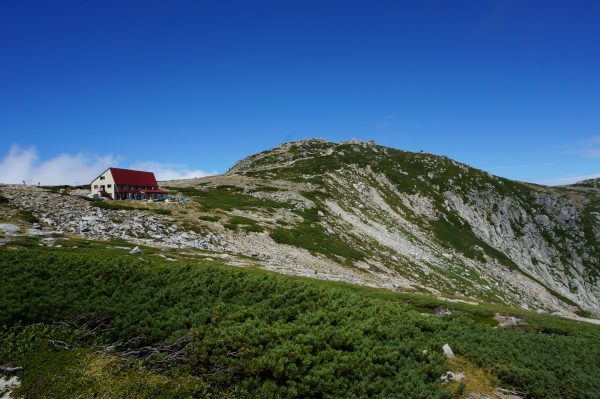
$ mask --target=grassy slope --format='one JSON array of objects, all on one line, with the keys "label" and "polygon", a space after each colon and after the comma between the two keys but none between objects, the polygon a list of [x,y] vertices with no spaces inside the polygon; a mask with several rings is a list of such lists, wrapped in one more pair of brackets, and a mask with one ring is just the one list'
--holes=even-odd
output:
[{"label": "grassy slope", "polygon": [[[78,250],[31,248],[0,250],[0,278],[4,285],[0,293],[0,363],[24,365],[22,393],[26,397],[118,397],[125,391],[128,397],[235,397],[411,397],[434,398],[450,397],[453,388],[442,386],[438,378],[449,366],[441,353],[441,346],[448,341],[463,362],[487,374],[497,384],[517,388],[536,398],[590,398],[600,396],[600,328],[546,316],[521,313],[529,318],[529,326],[518,331],[493,328],[491,316],[498,308],[443,303],[455,311],[452,316],[442,318],[420,314],[441,305],[431,297],[397,294],[382,290],[282,276],[254,270],[235,269],[214,264],[185,264],[164,262],[149,255],[135,256],[109,250],[87,249]],[[96,351],[102,344],[139,337],[129,349],[171,342],[186,334],[185,361],[160,368],[161,353],[143,360]],[[72,324],[62,327],[52,324],[82,314],[103,314],[109,316],[111,329],[95,335],[86,334],[86,328]],[[70,349],[59,349],[48,340],[64,341]]]},{"label": "grassy slope", "polygon": [[[431,198],[440,216],[436,221],[425,221],[416,217],[411,221],[422,226],[423,230],[432,232],[436,239],[442,246],[459,251],[466,256],[480,261],[484,261],[484,254],[496,260],[510,269],[520,271],[526,276],[540,282],[512,261],[501,249],[492,247],[476,236],[469,225],[444,205],[444,192],[452,191],[462,196],[467,203],[469,190],[491,191],[502,196],[509,196],[529,214],[546,213],[535,201],[535,186],[492,176],[487,173],[453,161],[447,158],[425,153],[415,153],[377,146],[350,143],[340,144],[317,141],[310,141],[291,145],[284,155],[277,154],[277,149],[266,151],[240,171],[248,176],[310,182],[316,184],[326,193],[332,191],[321,177],[328,173],[345,169],[347,174],[351,167],[363,169],[370,167],[374,172],[384,174],[395,186],[398,191],[409,194],[417,194]],[[598,212],[598,190],[586,192],[587,204],[582,209],[582,226],[585,232],[584,243],[592,258],[586,261],[587,269],[584,276],[592,285],[600,275],[600,265],[597,261],[600,251],[592,230],[595,218],[592,212]],[[576,242],[583,239],[567,231],[557,230],[551,238],[542,230],[548,242],[561,256],[562,264],[555,265],[557,272],[570,277],[572,273],[568,259],[572,256],[567,249],[567,239]],[[392,208],[400,209],[404,206],[395,195],[385,195],[385,199]],[[573,302],[548,287],[548,291],[564,302],[573,304]],[[518,238],[523,227],[517,222],[511,226]],[[552,194],[559,196],[566,194],[557,189]],[[292,164],[286,165],[281,159],[294,160]],[[363,242],[345,243],[355,247]],[[335,147],[335,151],[322,155],[325,151]],[[296,242],[295,245],[302,246],[302,242]],[[347,261],[354,257],[345,256]],[[385,194],[385,188],[379,187]]]}]

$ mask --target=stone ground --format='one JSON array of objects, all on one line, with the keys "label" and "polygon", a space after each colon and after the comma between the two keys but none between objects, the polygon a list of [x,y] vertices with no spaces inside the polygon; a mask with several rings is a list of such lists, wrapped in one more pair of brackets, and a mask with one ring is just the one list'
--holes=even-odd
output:
[{"label": "stone ground", "polygon": [[[196,203],[184,203],[113,201],[109,202],[135,207],[135,210],[118,210],[97,208],[84,198],[86,191],[74,189],[64,193],[56,193],[42,188],[17,185],[0,185],[0,195],[9,200],[9,206],[0,206],[0,223],[11,224],[20,228],[18,233],[41,237],[45,245],[52,246],[62,245],[56,236],[69,236],[97,240],[122,240],[129,243],[172,249],[185,249],[188,253],[193,250],[196,255],[222,259],[225,263],[236,266],[255,265],[278,273],[380,287],[409,286],[407,281],[399,276],[394,278],[356,271],[342,266],[324,257],[314,256],[304,249],[286,245],[284,251],[278,250],[276,245],[266,233],[251,233],[243,231],[233,231],[223,228],[220,223],[212,223],[197,219],[198,211]],[[19,216],[19,211],[29,211],[39,219],[39,223],[24,223]],[[152,213],[156,209],[165,209],[171,211],[171,216]],[[16,232],[4,231],[7,235]]]}]

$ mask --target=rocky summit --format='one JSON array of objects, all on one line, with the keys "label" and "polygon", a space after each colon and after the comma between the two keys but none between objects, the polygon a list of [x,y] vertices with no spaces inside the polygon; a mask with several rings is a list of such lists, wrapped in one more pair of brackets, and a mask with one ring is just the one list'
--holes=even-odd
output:
[{"label": "rocky summit", "polygon": [[[549,187],[507,180],[441,156],[397,150],[370,142],[350,141],[337,143],[314,139],[284,144],[241,160],[223,175],[161,183],[172,195],[187,198],[189,202],[134,203],[127,201],[88,201],[84,190],[9,186],[1,186],[3,222],[20,228],[5,228],[5,239],[37,229],[46,244],[55,245],[73,235],[95,239],[119,239],[129,243],[229,259],[237,266],[251,265],[282,273],[349,282],[391,289],[426,292],[452,300],[491,302],[546,312],[562,312],[566,314],[600,315],[600,182],[587,180],[570,186]],[[24,212],[35,219],[22,218]]]}]

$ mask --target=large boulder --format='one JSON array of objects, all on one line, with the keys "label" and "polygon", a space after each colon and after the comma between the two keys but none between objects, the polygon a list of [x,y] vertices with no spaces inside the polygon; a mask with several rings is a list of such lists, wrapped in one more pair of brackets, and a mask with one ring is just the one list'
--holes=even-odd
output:
[{"label": "large boulder", "polygon": [[448,344],[444,344],[442,348],[444,353],[447,358],[451,358],[455,357],[455,356],[451,348]]},{"label": "large boulder", "polygon": [[1,223],[0,226],[0,230],[6,233],[11,233],[9,234],[16,233],[17,233],[21,230],[19,226],[13,224],[5,223]]}]

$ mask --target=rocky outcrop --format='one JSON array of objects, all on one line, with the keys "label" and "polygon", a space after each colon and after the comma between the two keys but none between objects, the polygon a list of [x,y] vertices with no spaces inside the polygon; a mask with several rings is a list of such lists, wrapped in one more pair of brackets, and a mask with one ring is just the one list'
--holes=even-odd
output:
[{"label": "rocky outcrop", "polygon": [[215,236],[210,233],[204,235],[190,230],[185,230],[179,225],[176,217],[153,214],[144,210],[120,210],[104,209],[91,205],[89,201],[77,195],[59,194],[35,187],[13,186],[1,186],[0,191],[4,197],[8,199],[11,205],[19,209],[32,212],[39,220],[44,229],[34,228],[26,229],[28,235],[43,236],[51,234],[74,234],[93,239],[103,240],[118,239],[149,245],[162,245],[170,247],[216,250],[220,249]]}]

